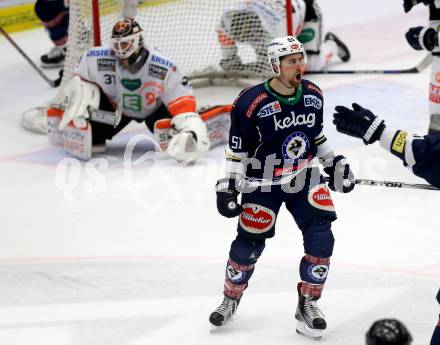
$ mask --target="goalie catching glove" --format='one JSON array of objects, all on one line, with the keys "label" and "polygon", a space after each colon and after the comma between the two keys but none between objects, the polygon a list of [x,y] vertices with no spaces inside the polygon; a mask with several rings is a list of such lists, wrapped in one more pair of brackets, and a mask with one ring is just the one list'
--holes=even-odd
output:
[{"label": "goalie catching glove", "polygon": [[167,151],[172,157],[178,161],[195,161],[204,155],[208,151],[210,143],[207,132],[207,128],[198,114],[191,112],[179,114],[170,119],[172,128],[171,133],[172,138],[168,144]]},{"label": "goalie catching glove", "polygon": [[63,90],[63,98],[67,98],[67,106],[58,129],[63,130],[72,120],[75,127],[80,128],[85,127],[90,116],[89,111],[89,107],[96,109],[99,107],[100,99],[100,91],[98,86],[89,82],[81,80],[78,76],[74,76],[65,86]]}]

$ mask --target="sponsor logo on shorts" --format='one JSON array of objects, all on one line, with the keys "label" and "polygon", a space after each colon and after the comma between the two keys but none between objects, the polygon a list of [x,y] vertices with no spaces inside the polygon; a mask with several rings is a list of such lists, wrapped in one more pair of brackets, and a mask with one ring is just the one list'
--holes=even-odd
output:
[{"label": "sponsor logo on shorts", "polygon": [[97,70],[100,71],[106,71],[115,72],[115,64],[116,66],[115,60],[111,59],[110,59],[101,58],[97,59]]},{"label": "sponsor logo on shorts", "polygon": [[248,108],[246,112],[246,117],[250,118],[257,107],[264,99],[268,98],[268,94],[264,92],[260,94],[252,101],[252,102],[250,106]]},{"label": "sponsor logo on shorts", "polygon": [[323,282],[326,280],[328,273],[329,268],[328,265],[313,265],[309,267],[308,272],[309,276],[314,280],[318,282]]},{"label": "sponsor logo on shorts", "polygon": [[273,226],[275,222],[276,216],[274,212],[270,209],[266,207],[257,204],[249,203],[242,204],[243,210],[240,216],[239,222],[242,228],[248,232],[257,234],[266,232],[270,230]]},{"label": "sponsor logo on shorts", "polygon": [[332,200],[331,197],[329,189],[326,184],[321,184],[314,187],[309,191],[308,200],[309,202],[312,206],[322,210],[329,211],[333,211],[334,213],[334,205]]},{"label": "sponsor logo on shorts", "polygon": [[261,118],[267,117],[273,115],[273,114],[281,112],[281,106],[278,100],[274,102],[272,102],[262,107],[258,113],[257,116]]},{"label": "sponsor logo on shorts", "polygon": [[322,101],[317,97],[313,95],[305,95],[304,98],[304,105],[307,107],[313,107],[319,110],[322,108]]},{"label": "sponsor logo on shorts", "polygon": [[165,80],[166,77],[168,72],[168,69],[154,64],[149,64],[148,73],[148,75],[161,80]]},{"label": "sponsor logo on shorts", "polygon": [[429,100],[434,103],[440,103],[440,87],[435,85],[431,83],[430,86]]}]

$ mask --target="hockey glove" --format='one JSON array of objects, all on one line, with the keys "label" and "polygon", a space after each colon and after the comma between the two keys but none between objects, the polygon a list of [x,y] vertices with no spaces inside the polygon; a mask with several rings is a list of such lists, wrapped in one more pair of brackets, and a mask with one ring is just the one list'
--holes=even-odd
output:
[{"label": "hockey glove", "polygon": [[336,126],[337,131],[351,136],[363,139],[364,143],[367,145],[379,140],[382,133],[385,128],[384,121],[379,118],[370,111],[355,103],[352,103],[353,110],[343,106],[336,106],[335,109],[334,118],[333,122]]},{"label": "hockey glove", "polygon": [[412,8],[413,7],[419,3],[422,3],[422,1],[424,5],[429,5],[433,4],[435,0],[404,0],[403,3],[403,5],[405,13],[409,12]]},{"label": "hockey glove", "polygon": [[405,36],[409,44],[413,49],[418,50],[423,50],[432,51],[434,48],[439,46],[438,37],[438,32],[434,29],[430,27],[424,27],[420,26],[411,28],[406,32]]},{"label": "hockey glove", "polygon": [[343,193],[347,193],[353,190],[355,186],[355,181],[354,176],[351,170],[346,158],[341,155],[337,155],[339,156],[329,158],[323,161],[324,170],[329,176],[329,181],[328,185],[331,190]]},{"label": "hockey glove", "polygon": [[242,208],[237,199],[239,193],[236,188],[236,180],[231,178],[224,178],[217,181],[216,187],[217,201],[217,208],[219,213],[223,216],[229,218],[235,217],[241,214]]}]

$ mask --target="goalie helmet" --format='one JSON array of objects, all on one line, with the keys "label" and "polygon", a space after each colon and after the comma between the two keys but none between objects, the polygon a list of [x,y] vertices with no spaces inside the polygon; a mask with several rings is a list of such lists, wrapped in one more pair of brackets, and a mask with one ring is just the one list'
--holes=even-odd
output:
[{"label": "goalie helmet", "polygon": [[[300,53],[303,55],[305,65],[307,62],[307,55],[303,45],[296,37],[292,36],[285,36],[287,37],[276,38],[271,41],[268,46],[268,61],[272,71],[276,76],[279,76],[281,58],[288,55]],[[274,69],[274,65],[278,66],[278,71]]]},{"label": "goalie helmet", "polygon": [[377,321],[373,323],[366,335],[366,341],[367,345],[410,345],[412,342],[412,338],[407,328],[399,321],[395,319],[383,319]]},{"label": "goalie helmet", "polygon": [[111,38],[112,42],[112,47],[117,56],[121,59],[130,59],[134,53],[136,56],[139,52],[141,47],[143,47],[143,39],[141,34],[142,30],[138,23],[132,18],[127,17],[118,21],[114,26],[112,30],[112,34]]}]

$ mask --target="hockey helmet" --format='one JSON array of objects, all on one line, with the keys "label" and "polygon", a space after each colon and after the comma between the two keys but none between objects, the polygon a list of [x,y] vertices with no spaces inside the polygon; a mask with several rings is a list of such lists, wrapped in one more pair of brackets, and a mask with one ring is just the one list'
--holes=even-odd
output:
[{"label": "hockey helmet", "polygon": [[412,342],[412,338],[408,330],[403,323],[395,319],[380,319],[382,320],[375,321],[368,331],[366,335],[366,341],[367,345],[410,345]]},{"label": "hockey helmet", "polygon": [[112,47],[117,56],[121,59],[127,59],[135,53],[137,53],[143,45],[143,39],[141,34],[142,30],[138,23],[132,18],[127,17],[117,21],[112,30],[111,41],[112,39]]},{"label": "hockey helmet", "polygon": [[[268,61],[273,73],[277,76],[279,76],[279,69],[282,57],[293,54],[301,53],[303,56],[304,65],[307,63],[307,55],[303,45],[296,37],[292,36],[285,36],[287,37],[276,38],[271,41],[268,46]],[[274,65],[278,66],[278,71],[274,69]]]}]

